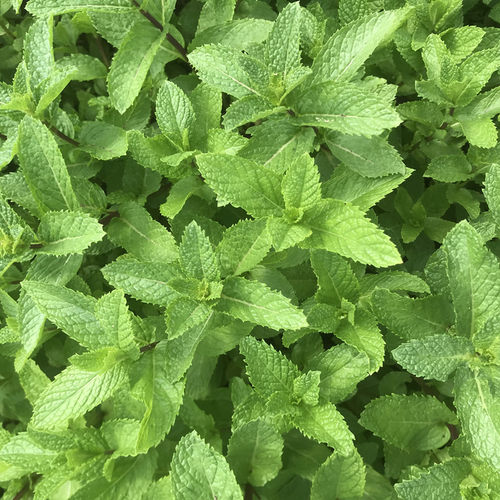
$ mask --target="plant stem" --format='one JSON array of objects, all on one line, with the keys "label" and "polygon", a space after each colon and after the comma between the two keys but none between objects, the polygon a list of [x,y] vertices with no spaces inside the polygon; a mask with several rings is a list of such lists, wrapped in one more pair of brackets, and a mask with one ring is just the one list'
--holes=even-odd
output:
[{"label": "plant stem", "polygon": [[[146,11],[140,8],[139,4],[136,0],[132,0],[132,3],[138,8],[140,13],[156,28],[163,32],[164,31],[164,27],[153,15]],[[187,51],[170,33],[166,33],[166,39],[179,53],[184,61],[189,63],[187,56]]]},{"label": "plant stem", "polygon": [[77,141],[71,138],[52,125],[46,121],[42,121],[56,136],[72,145],[76,147],[79,147],[80,145]]},{"label": "plant stem", "polygon": [[0,26],[8,36],[12,38],[14,41],[16,38],[16,37],[14,33],[8,29],[6,25],[2,22],[0,22]]}]

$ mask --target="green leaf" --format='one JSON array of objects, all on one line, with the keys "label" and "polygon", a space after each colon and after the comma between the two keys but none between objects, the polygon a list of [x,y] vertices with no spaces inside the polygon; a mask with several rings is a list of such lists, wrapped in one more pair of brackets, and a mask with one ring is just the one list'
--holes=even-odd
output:
[{"label": "green leaf", "polygon": [[137,350],[135,343],[130,313],[122,290],[115,290],[100,297],[95,305],[95,315],[106,335],[109,340],[109,345],[113,346],[126,352],[129,352],[135,355]]},{"label": "green leaf", "polygon": [[305,436],[332,447],[342,456],[348,456],[352,453],[353,445],[353,436],[340,412],[331,404],[325,404],[316,406],[301,406],[299,414],[294,417],[294,424]]},{"label": "green leaf", "polygon": [[269,398],[278,393],[282,393],[285,398],[291,398],[293,392],[294,380],[301,374],[296,365],[286,358],[286,357],[264,341],[259,341],[249,335],[240,342],[240,352],[244,355],[246,366],[246,371],[250,381],[257,391],[265,398]]},{"label": "green leaf", "polygon": [[280,189],[280,180],[277,174],[249,160],[228,155],[205,154],[197,156],[197,163],[200,171],[208,185],[215,191],[221,204],[230,203],[245,210],[251,215],[258,217],[282,214],[284,204]]},{"label": "green leaf", "polygon": [[55,140],[47,128],[39,121],[26,115],[21,123],[19,131],[19,156],[22,172],[41,213],[51,210],[77,210],[79,207],[64,160]]},{"label": "green leaf", "polygon": [[278,431],[269,423],[262,419],[257,419],[238,427],[233,433],[229,441],[227,459],[233,470],[240,484],[250,483],[255,486],[263,486],[276,477],[282,466],[281,458],[283,447],[283,439]]},{"label": "green leaf", "polygon": [[56,284],[24,280],[22,284],[23,288],[32,299],[43,314],[52,322],[69,336],[83,345],[92,349],[96,349],[109,345],[103,333],[101,326],[94,313],[95,306],[97,302],[95,298]]},{"label": "green leaf", "polygon": [[48,77],[54,65],[54,57],[52,44],[53,40],[53,21],[51,17],[46,17],[35,21],[30,27],[26,34],[24,44],[24,59],[29,76],[30,85],[34,90],[44,79]]},{"label": "green leaf", "polygon": [[181,297],[171,302],[166,311],[166,325],[169,339],[174,339],[186,332],[187,330],[205,322],[211,313],[210,307],[203,302],[196,301],[186,297]]},{"label": "green leaf", "polygon": [[113,13],[125,13],[132,10],[130,3],[126,0],[30,0],[27,10],[36,16],[60,15],[65,13],[88,9]]},{"label": "green leaf", "polygon": [[300,49],[299,45],[300,39],[301,9],[299,2],[294,2],[287,5],[280,13],[275,21],[266,44],[270,70],[275,73],[282,73],[284,80],[291,69],[292,69],[300,64]]},{"label": "green leaf", "polygon": [[217,248],[217,253],[223,275],[230,275],[237,276],[256,267],[269,252],[271,245],[271,237],[267,229],[265,220],[254,220],[244,219],[233,225],[224,232],[223,238]]},{"label": "green leaf", "polygon": [[407,10],[401,9],[367,15],[350,23],[333,34],[331,38],[327,41],[314,61],[312,68],[313,76],[312,82],[316,84],[329,80],[340,81],[349,81],[372,53],[379,45],[388,40],[395,30],[400,26],[407,16]]},{"label": "green leaf", "polygon": [[464,221],[457,224],[446,236],[443,245],[447,260],[447,273],[455,311],[457,332],[466,337],[473,338],[480,328],[488,318],[494,315],[500,306],[500,270],[497,258],[487,249],[477,231],[468,222]]},{"label": "green leaf", "polygon": [[143,261],[153,261],[160,260],[163,262],[172,262],[178,258],[178,250],[174,239],[171,233],[157,221],[153,220],[147,211],[136,203],[130,202],[120,206],[119,211],[120,217],[114,218],[107,227],[107,233],[110,239],[116,244],[123,247],[132,255]]},{"label": "green leaf", "polygon": [[401,157],[394,147],[381,137],[374,137],[368,138],[348,135],[330,134],[326,142],[333,154],[350,169],[362,176],[373,178],[381,177],[393,174],[404,174],[406,169]]},{"label": "green leaf", "polygon": [[[265,97],[262,93],[262,83],[266,88],[265,81],[266,77],[269,78],[265,69],[259,61],[244,54],[239,50],[218,44],[210,44],[198,48],[191,52],[188,57],[189,61],[196,70],[201,80],[226,93],[238,98],[253,94],[261,97]],[[257,78],[265,80],[260,83]]]},{"label": "green leaf", "polygon": [[307,323],[305,316],[296,306],[292,305],[289,299],[260,282],[247,280],[239,277],[226,279],[220,300],[217,305],[218,310],[236,318],[278,330],[283,328],[293,330],[306,327]]},{"label": "green leaf", "polygon": [[450,432],[446,424],[455,422],[456,418],[446,405],[433,397],[415,394],[409,396],[392,394],[371,401],[365,408],[362,413],[359,421],[361,425],[389,443],[399,448],[410,451],[414,449],[423,450],[430,450],[440,448],[450,439]]},{"label": "green leaf", "polygon": [[430,177],[441,182],[459,182],[468,180],[472,175],[472,167],[464,155],[444,155],[442,156],[438,156],[432,159],[425,173],[425,177]]},{"label": "green leaf", "polygon": [[164,263],[156,262],[142,262],[129,256],[124,256],[106,265],[102,270],[105,279],[114,287],[123,289],[125,293],[133,297],[138,300],[156,305],[165,306],[180,296],[167,283],[181,273],[178,267]]},{"label": "green leaf", "polygon": [[176,498],[207,500],[213,500],[213,498],[222,498],[230,500],[242,500],[243,496],[232,471],[223,456],[202,440],[195,431],[183,436],[176,447],[171,466],[172,487]]},{"label": "green leaf", "polygon": [[310,153],[313,148],[313,143],[315,135],[313,130],[306,128],[297,128],[290,119],[270,119],[257,127],[253,127],[249,130],[252,136],[245,147],[241,150],[239,154],[244,157],[255,161],[281,175],[297,158],[305,153]]},{"label": "green leaf", "polygon": [[126,35],[114,57],[108,75],[108,89],[112,104],[122,114],[131,106],[139,93],[155,56],[165,35],[146,20],[141,18],[134,25]]},{"label": "green leaf", "polygon": [[320,390],[320,395],[326,399],[333,403],[341,402],[355,392],[357,384],[362,380],[367,377],[371,370],[369,358],[367,354],[347,344],[340,344],[318,354],[307,362],[307,368],[321,371]]},{"label": "green leaf", "polygon": [[223,119],[223,124],[225,129],[230,131],[249,122],[253,122],[265,118],[273,113],[275,109],[269,100],[260,96],[252,94],[232,102],[225,112]]},{"label": "green leaf", "polygon": [[295,99],[295,109],[298,115],[294,124],[321,127],[338,131],[344,134],[360,135],[368,137],[382,133],[386,129],[396,127],[401,121],[396,111],[389,106],[386,100],[353,84],[327,82],[310,87]]},{"label": "green leaf", "polygon": [[300,243],[312,234],[312,230],[305,225],[294,222],[289,222],[289,219],[300,218],[301,212],[300,210],[294,210],[293,208],[289,211],[287,218],[282,218],[272,217],[267,219],[267,228],[272,240],[272,244],[276,252],[280,252],[296,245]]},{"label": "green leaf", "polygon": [[452,337],[448,335],[436,335],[429,337],[410,341],[401,345],[391,352],[396,361],[408,371],[413,374],[426,379],[433,379],[442,381],[446,381],[450,375],[462,364],[474,356],[474,348],[470,341],[460,337]]},{"label": "green leaf", "polygon": [[340,500],[350,498],[359,497],[363,494],[365,485],[365,467],[362,459],[358,452],[354,451],[349,455],[345,456],[334,453],[319,467],[312,481],[311,496],[311,500],[326,500],[331,498],[335,498]]},{"label": "green leaf", "polygon": [[126,131],[109,123],[96,121],[97,122],[84,122],[80,131],[79,140],[81,149],[87,152],[93,157],[99,160],[104,160],[104,161],[123,156],[126,154],[128,148]]},{"label": "green leaf", "polygon": [[484,195],[488,204],[489,209],[495,220],[495,224],[500,228],[500,166],[494,163],[490,168],[486,175],[484,183]]},{"label": "green leaf", "polygon": [[467,441],[476,455],[496,470],[500,472],[500,408],[498,396],[498,368],[494,368],[495,374],[495,379],[488,377],[486,370],[472,370],[465,366],[458,369],[455,379],[455,404],[460,422]]},{"label": "green leaf", "polygon": [[105,234],[100,224],[93,218],[83,213],[71,212],[47,212],[42,216],[38,230],[38,237],[43,243],[43,247],[37,251],[41,253],[46,253],[56,255],[62,255],[74,253],[82,253],[93,243],[100,241]]},{"label": "green leaf", "polygon": [[371,297],[374,312],[380,322],[394,333],[405,340],[420,339],[444,333],[450,328],[454,321],[453,312],[448,300],[441,296],[431,296],[418,299],[412,299],[384,289],[376,289]]},{"label": "green leaf", "polygon": [[310,248],[318,248],[330,251],[363,263],[376,265],[382,267],[398,264],[402,261],[398,252],[392,242],[382,231],[366,218],[362,212],[356,206],[336,200],[328,199],[317,205],[307,212],[303,221],[313,232],[311,236],[304,241],[303,245]]},{"label": "green leaf", "polygon": [[302,155],[293,162],[287,170],[282,182],[282,191],[286,209],[293,208],[306,210],[317,204],[321,199],[321,187],[318,170],[314,163],[314,159],[307,155]]},{"label": "green leaf", "polygon": [[311,264],[318,281],[318,290],[316,293],[316,297],[319,301],[340,307],[342,303],[342,299],[346,299],[354,303],[359,295],[359,285],[350,265],[347,260],[339,256],[323,250],[315,250],[311,252]]},{"label": "green leaf", "polygon": [[181,243],[179,247],[180,265],[187,275],[200,280],[216,281],[220,280],[220,271],[216,256],[209,239],[205,233],[195,221],[192,221],[185,229],[183,234]]},{"label": "green leaf", "polygon": [[160,443],[173,425],[181,405],[184,391],[184,382],[173,382],[169,380],[166,364],[165,350],[168,344],[160,343],[152,350],[144,353],[132,368],[132,378],[137,377],[133,382],[131,391],[133,396],[143,403],[145,407],[145,413],[141,420],[137,442],[137,449],[139,453],[144,452]]},{"label": "green leaf", "polygon": [[40,396],[35,405],[31,422],[31,426],[36,429],[55,430],[61,430],[66,428],[69,420],[81,416],[110,397],[126,379],[126,371],[123,365],[112,351],[104,350],[82,355],[80,362],[91,361],[91,366],[70,366],[60,373]]},{"label": "green leaf", "polygon": [[460,500],[464,498],[461,493],[461,482],[470,474],[470,465],[465,460],[457,459],[453,459],[444,463],[432,465],[430,468],[418,471],[408,479],[396,484],[395,487],[398,497],[404,500],[418,500],[424,497],[435,496],[452,500]]},{"label": "green leaf", "polygon": [[189,130],[195,119],[193,108],[188,98],[178,86],[171,82],[165,81],[158,92],[156,103],[156,114],[158,125],[165,136],[181,151],[187,149],[189,145],[188,136]]}]

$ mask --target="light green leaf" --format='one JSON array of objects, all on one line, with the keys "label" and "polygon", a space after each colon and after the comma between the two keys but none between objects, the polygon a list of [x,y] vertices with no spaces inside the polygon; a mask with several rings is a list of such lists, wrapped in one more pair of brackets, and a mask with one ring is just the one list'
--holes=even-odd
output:
[{"label": "light green leaf", "polygon": [[444,445],[450,438],[450,432],[446,424],[456,422],[456,418],[453,412],[443,403],[434,397],[416,394],[410,395],[403,395],[391,394],[371,401],[365,408],[362,413],[359,421],[361,425],[389,443],[399,448],[410,451],[414,449],[421,450],[437,449]]},{"label": "light green leaf", "polygon": [[285,79],[290,70],[300,64],[300,49],[299,44],[300,40],[301,8],[299,2],[293,2],[285,6],[278,16],[269,35],[266,46],[267,50],[270,70],[275,73],[282,73]]},{"label": "light green leaf", "polygon": [[360,135],[368,137],[381,134],[384,130],[396,127],[401,121],[400,117],[385,99],[354,84],[329,82],[325,82],[309,88],[295,98],[294,103],[298,116],[295,120],[295,124],[321,127],[338,131],[344,134]]},{"label": "light green leaf", "polygon": [[[267,224],[268,232],[271,236],[273,246],[276,252],[280,252],[300,243],[312,234],[312,230],[305,225],[292,222],[289,222],[289,218],[283,218],[271,217],[267,219]],[[291,216],[293,222],[294,217],[293,216],[298,213],[300,216],[300,211],[291,209]]]},{"label": "light green leaf", "polygon": [[401,259],[395,246],[382,231],[365,217],[362,211],[356,206],[336,200],[328,199],[317,205],[305,214],[303,221],[313,232],[311,236],[303,242],[304,246],[311,248],[318,248],[330,251],[363,263],[384,267],[401,263]]},{"label": "light green leaf", "polygon": [[313,370],[319,370],[321,373],[320,386],[320,395],[326,399],[333,403],[341,402],[349,396],[354,393],[359,382],[368,376],[371,370],[369,358],[367,354],[347,344],[340,344],[318,354],[307,362],[307,368]]},{"label": "light green leaf", "polygon": [[108,75],[108,89],[112,104],[122,114],[131,106],[139,93],[155,56],[165,35],[146,20],[140,17],[126,35],[114,57]]},{"label": "light green leaf", "polygon": [[298,367],[282,354],[264,341],[259,341],[252,337],[247,335],[240,343],[240,352],[244,355],[246,366],[246,371],[250,381],[258,393],[267,398],[273,397],[275,393],[282,393],[285,399],[290,399],[293,393],[294,381],[300,374]]},{"label": "light green leaf", "polygon": [[413,171],[407,168],[403,175],[394,174],[378,178],[368,178],[360,175],[343,165],[340,165],[335,168],[333,173],[329,180],[323,184],[323,193],[325,197],[332,198],[349,202],[357,206],[364,212],[365,212],[404,181]]},{"label": "light green leaf", "polygon": [[210,307],[203,302],[196,301],[186,297],[181,297],[171,302],[166,311],[166,316],[165,320],[167,329],[168,337],[171,340],[178,337],[190,329],[200,324],[205,322],[211,313]]},{"label": "light green leaf", "polygon": [[475,229],[466,221],[461,221],[446,235],[443,245],[447,260],[447,273],[455,311],[457,332],[466,337],[473,338],[480,328],[488,318],[496,314],[500,306],[500,270],[497,258],[485,247],[482,239]]},{"label": "light green leaf", "polygon": [[282,191],[286,209],[293,208],[306,210],[317,204],[321,199],[321,186],[319,173],[313,158],[306,154],[298,158],[291,164],[283,178],[282,185]]},{"label": "light green leaf", "polygon": [[105,122],[96,121],[94,122],[83,122],[79,137],[79,140],[81,149],[87,152],[96,159],[104,161],[123,156],[126,154],[128,146],[127,143],[127,135],[125,130]]},{"label": "light green leaf", "polygon": [[263,486],[268,482],[275,478],[282,466],[281,456],[283,448],[283,439],[280,433],[269,423],[262,419],[257,419],[238,427],[232,434],[228,444],[227,459],[233,470],[240,484],[250,483],[255,486]]},{"label": "light green leaf", "polygon": [[450,328],[454,321],[454,315],[448,299],[441,296],[432,296],[416,299],[408,298],[384,289],[376,289],[371,296],[373,310],[378,320],[395,334],[406,340],[421,339],[435,335],[444,334]]},{"label": "light green leaf", "polygon": [[498,396],[498,371],[496,367],[496,380],[488,378],[486,370],[472,370],[467,367],[460,367],[456,374],[454,390],[455,394],[455,404],[464,435],[476,455],[496,470],[500,472],[500,404]]},{"label": "light green leaf", "polygon": [[233,225],[224,232],[223,238],[217,248],[217,253],[223,275],[232,275],[236,276],[250,270],[259,264],[269,251],[271,246],[271,237],[267,229],[265,220],[254,220],[244,219]]},{"label": "light green leaf", "polygon": [[472,175],[472,167],[469,162],[463,154],[459,155],[445,155],[434,157],[431,161],[424,175],[441,182],[459,182],[468,180]]},{"label": "light green leaf", "polygon": [[350,455],[344,456],[334,453],[320,466],[312,481],[311,496],[311,500],[328,500],[332,498],[341,500],[360,497],[363,494],[365,485],[365,468],[363,460],[357,451],[353,450]]},{"label": "light green leaf", "polygon": [[180,296],[167,284],[170,280],[180,275],[180,270],[177,266],[160,262],[142,262],[129,256],[124,256],[110,263],[103,268],[102,272],[106,280],[114,287],[123,289],[125,293],[140,301],[162,306],[166,306]]},{"label": "light green leaf", "polygon": [[198,20],[197,33],[214,26],[232,21],[236,0],[207,0],[203,6]]},{"label": "light green leaf", "polygon": [[275,329],[298,329],[308,326],[304,314],[285,297],[280,293],[273,290],[262,283],[236,277],[226,279],[221,297],[216,307],[220,311],[239,319]]},{"label": "light green leaf", "polygon": [[386,140],[380,137],[374,137],[368,138],[356,136],[334,134],[329,134],[328,138],[326,142],[333,154],[350,169],[362,176],[373,178],[382,177],[393,174],[404,174],[406,169],[401,157],[394,147],[389,144]]},{"label": "light green leaf", "polygon": [[281,215],[283,208],[283,200],[280,189],[280,179],[277,174],[249,160],[229,155],[205,154],[197,156],[197,163],[200,171],[208,185],[215,191],[221,204],[230,203],[235,206],[242,208],[255,217],[274,215]]},{"label": "light green leaf", "polygon": [[92,297],[59,285],[25,280],[22,284],[23,288],[33,300],[42,313],[46,315],[48,319],[72,338],[84,346],[95,349],[108,345],[101,326],[94,314],[96,299]]},{"label": "light green leaf", "polygon": [[195,431],[181,438],[175,450],[171,467],[172,487],[176,498],[182,498],[186,500],[212,500],[216,498],[231,500],[242,500],[243,496],[232,471],[223,456],[202,440]]},{"label": "light green leaf", "polygon": [[[92,368],[70,366],[60,373],[41,395],[34,407],[31,425],[34,429],[61,430],[66,428],[69,420],[81,416],[110,397],[120,385],[126,381],[126,370],[114,353],[108,350],[104,350],[82,355],[80,357],[86,360],[87,355],[93,356]],[[100,359],[100,368],[94,365]]]},{"label": "light green leaf", "polygon": [[82,253],[93,243],[100,241],[104,236],[104,232],[97,220],[84,213],[60,211],[62,212],[47,212],[42,216],[38,230],[38,236],[44,246],[37,252],[57,255],[62,255],[74,253]]},{"label": "light green leaf", "polygon": [[311,252],[311,264],[318,280],[318,290],[315,297],[320,301],[340,308],[343,298],[355,303],[359,293],[359,286],[358,281],[350,265],[347,260],[339,256],[323,250],[315,250]]},{"label": "light green leaf", "polygon": [[201,80],[226,93],[238,98],[253,94],[263,97],[261,85],[267,86],[265,80],[269,78],[266,70],[260,62],[236,49],[218,44],[210,44],[198,48],[191,52],[188,57],[190,62],[197,71]]},{"label": "light green leaf", "polygon": [[305,436],[332,447],[342,456],[349,456],[352,452],[354,446],[352,441],[354,437],[348,427],[343,417],[333,404],[325,404],[316,406],[308,406],[304,405],[300,407],[300,413],[294,417],[294,424]]},{"label": "light green leaf", "polygon": [[54,65],[54,57],[52,44],[53,42],[53,22],[52,17],[46,17],[35,21],[27,31],[24,42],[24,59],[29,76],[30,84],[33,89],[37,87],[43,80],[49,76]]},{"label": "light green leaf", "polygon": [[60,15],[65,13],[88,9],[96,11],[101,11],[117,13],[126,13],[132,10],[132,6],[128,0],[30,0],[27,10],[31,13],[36,16]]},{"label": "light green leaf", "polygon": [[233,101],[224,114],[223,121],[224,128],[228,130],[232,130],[247,123],[256,121],[265,118],[269,115],[273,114],[274,110],[272,103],[266,98],[256,95],[249,95],[240,99]]},{"label": "light green leaf", "polygon": [[184,382],[170,382],[166,366],[167,359],[165,353],[168,344],[160,343],[152,350],[144,353],[132,368],[132,379],[136,378],[132,384],[132,395],[144,404],[146,409],[141,421],[137,443],[137,452],[145,452],[150,448],[159,444],[174,423],[183,399],[184,387]]},{"label": "light green leaf", "polygon": [[129,353],[133,355],[137,354],[137,349],[134,338],[132,324],[129,310],[122,290],[114,290],[100,297],[95,305],[95,315],[105,333],[110,345]]},{"label": "light green leaf", "polygon": [[39,121],[26,115],[21,123],[19,134],[19,158],[23,174],[41,212],[64,209],[76,211],[79,207],[64,160],[60,152],[56,142],[49,130]]},{"label": "light green leaf", "polygon": [[195,119],[194,111],[190,102],[186,95],[178,86],[171,82],[165,81],[158,92],[156,103],[156,114],[158,125],[165,136],[180,150],[188,149],[188,138],[189,130]]},{"label": "light green leaf", "polygon": [[107,233],[110,239],[116,244],[123,247],[132,255],[143,261],[153,261],[172,262],[178,258],[178,250],[174,239],[171,233],[163,226],[158,222],[154,220],[144,208],[134,202],[130,202],[119,206],[120,217],[114,218],[107,227]]},{"label": "light green leaf", "polygon": [[433,379],[442,381],[446,381],[450,375],[455,371],[458,366],[471,359],[474,354],[474,347],[470,341],[460,337],[452,337],[448,335],[436,335],[420,339],[412,340],[401,345],[391,352],[395,359],[401,366],[414,375],[428,379]]},{"label": "light green leaf", "polygon": [[395,484],[395,489],[399,498],[403,500],[419,500],[424,497],[429,498],[435,497],[450,500],[461,500],[465,497],[461,495],[461,483],[470,474],[470,464],[465,460],[456,458],[446,462],[434,464],[430,468],[418,471],[408,479],[406,479],[399,483]]},{"label": "light green leaf", "polygon": [[496,164],[492,164],[487,172],[484,183],[484,195],[488,204],[489,209],[495,220],[495,224],[500,228],[500,165]]},{"label": "light green leaf", "polygon": [[216,281],[220,280],[220,271],[215,252],[209,239],[205,233],[194,220],[185,228],[179,248],[180,265],[187,275],[200,280]]},{"label": "light green leaf", "polygon": [[320,83],[328,80],[341,81],[349,81],[377,47],[388,39],[406,18],[408,11],[404,9],[400,9],[368,15],[350,23],[333,34],[331,38],[327,41],[314,61],[312,68],[313,72],[313,83]]}]

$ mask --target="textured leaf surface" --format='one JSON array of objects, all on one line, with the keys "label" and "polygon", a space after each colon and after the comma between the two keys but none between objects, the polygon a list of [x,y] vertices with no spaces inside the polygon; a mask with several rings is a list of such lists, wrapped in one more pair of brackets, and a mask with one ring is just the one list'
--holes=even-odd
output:
[{"label": "textured leaf surface", "polygon": [[130,3],[126,0],[40,0],[31,0],[28,7],[29,12],[38,16],[57,15],[82,10],[89,9],[93,10],[117,13],[130,11],[131,9]]},{"label": "textured leaf surface", "polygon": [[239,275],[254,268],[267,254],[271,246],[271,236],[267,230],[266,224],[264,220],[250,220],[246,219],[241,221],[227,229],[224,233],[223,238],[217,248],[217,252],[223,274]]},{"label": "textured leaf surface", "polygon": [[59,328],[69,335],[73,339],[90,348],[99,348],[107,344],[102,334],[102,329],[94,313],[96,299],[70,289],[53,284],[33,281],[23,281],[23,288],[33,300],[42,313]]},{"label": "textured leaf surface", "polygon": [[283,200],[280,190],[280,178],[271,171],[249,160],[228,155],[205,154],[197,157],[197,163],[200,171],[208,184],[216,193],[221,203],[230,203],[235,206],[242,208],[255,217],[259,217],[271,215],[281,215],[283,208]]},{"label": "textured leaf surface", "polygon": [[459,334],[464,336],[473,338],[481,326],[500,306],[500,270],[497,258],[485,247],[479,234],[465,221],[456,225],[447,235],[444,241],[443,246],[447,259],[447,273],[456,316],[456,327]]},{"label": "textured leaf surface", "polygon": [[363,17],[347,25],[336,32],[332,36],[325,44],[315,60],[313,66],[313,83],[319,83],[327,80],[348,81],[354,76],[360,67],[376,48],[394,32],[404,20],[406,14],[404,10],[389,11]]},{"label": "textured leaf surface", "polygon": [[172,234],[168,232],[166,228],[152,218],[146,210],[133,202],[122,205],[119,209],[120,217],[113,219],[107,228],[107,232],[110,239],[118,245],[122,246],[132,255],[141,260],[148,261],[160,260],[164,262],[170,262],[174,260],[178,257],[178,251]]},{"label": "textured leaf surface", "polygon": [[122,363],[116,363],[98,370],[87,370],[76,367],[70,367],[59,374],[45,391],[41,395],[35,406],[31,425],[37,429],[57,430],[65,428],[69,420],[79,417],[111,396],[114,392],[126,379],[126,372]]},{"label": "textured leaf surface", "polygon": [[212,500],[216,498],[226,498],[230,500],[242,500],[243,496],[232,471],[223,456],[206,443],[194,431],[182,438],[176,448],[172,461],[172,486],[176,498]]},{"label": "textured leaf surface", "polygon": [[413,449],[426,450],[439,448],[447,442],[450,436],[446,423],[454,423],[456,419],[454,413],[450,411],[446,405],[432,396],[414,395],[407,396],[394,394],[389,396],[385,396],[372,401],[366,406],[361,415],[360,424],[392,445],[409,451]]},{"label": "textured leaf surface", "polygon": [[336,130],[344,134],[361,135],[368,137],[382,133],[386,129],[396,127],[401,121],[397,113],[387,104],[386,100],[364,90],[352,84],[342,84],[329,82],[313,86],[305,91],[296,102],[295,108],[298,114],[295,124],[313,126]]},{"label": "textured leaf surface", "polygon": [[472,370],[464,366],[458,370],[455,380],[455,403],[459,419],[465,435],[473,450],[478,456],[496,470],[500,471],[500,406],[498,394],[498,368],[494,368],[496,378],[493,380],[488,377],[486,370]]},{"label": "textured leaf surface", "polygon": [[364,491],[365,481],[365,467],[362,458],[357,452],[353,451],[351,455],[345,456],[334,453],[320,466],[313,479],[311,493],[311,499],[316,500],[326,500],[332,498],[344,499],[349,498],[358,497],[362,495]]},{"label": "textured leaf surface", "polygon": [[250,482],[253,486],[263,486],[277,475],[282,466],[281,458],[283,447],[283,439],[281,435],[273,426],[262,419],[256,419],[236,429],[229,440],[227,459],[240,483]]},{"label": "textured leaf surface", "polygon": [[311,236],[304,241],[304,246],[323,249],[333,252],[360,262],[384,267],[400,263],[400,256],[392,242],[381,230],[368,220],[360,210],[355,206],[335,200],[325,200],[307,213],[304,222],[313,232]]},{"label": "textured leaf surface", "polygon": [[433,379],[442,381],[446,381],[450,374],[454,372],[458,366],[462,364],[473,356],[474,352],[473,345],[465,339],[458,337],[454,337],[447,335],[437,335],[417,340],[413,340],[398,347],[392,353],[397,362],[407,370],[415,375],[428,379]]},{"label": "textured leaf surface", "polygon": [[42,217],[38,230],[38,236],[43,243],[43,247],[39,252],[61,255],[73,253],[82,253],[91,244],[101,240],[104,236],[104,232],[101,225],[94,219],[86,214],[73,212],[48,212]]},{"label": "textured leaf surface", "polygon": [[218,310],[236,318],[272,328],[277,329],[285,328],[290,329],[298,329],[308,325],[304,314],[285,297],[280,293],[271,289],[264,284],[256,281],[251,281],[236,277],[225,280],[221,298],[216,306]]},{"label": "textured leaf surface", "polygon": [[64,160],[53,137],[47,128],[39,120],[26,116],[20,125],[19,146],[19,158],[24,176],[41,212],[64,209],[75,210],[79,207]]}]

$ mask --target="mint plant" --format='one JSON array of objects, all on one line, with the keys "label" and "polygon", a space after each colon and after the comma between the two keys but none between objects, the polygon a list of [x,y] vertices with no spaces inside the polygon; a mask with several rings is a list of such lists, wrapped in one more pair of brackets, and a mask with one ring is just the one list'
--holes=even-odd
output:
[{"label": "mint plant", "polygon": [[0,9],[0,492],[9,500],[124,499],[240,499],[493,500],[500,497],[500,151],[497,132],[500,97],[500,14],[495,2],[428,0],[372,2],[364,0],[286,2],[282,0],[2,0]]}]

